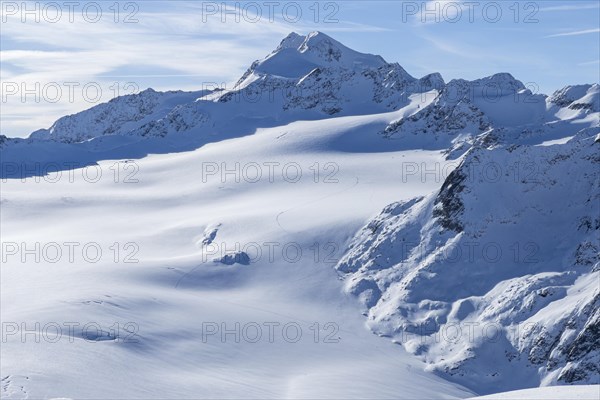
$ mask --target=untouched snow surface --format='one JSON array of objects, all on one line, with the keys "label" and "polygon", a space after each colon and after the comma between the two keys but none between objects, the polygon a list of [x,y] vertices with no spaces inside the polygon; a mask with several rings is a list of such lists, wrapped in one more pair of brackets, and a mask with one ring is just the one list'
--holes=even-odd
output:
[{"label": "untouched snow surface", "polygon": [[[53,183],[35,178],[8,180],[2,184],[2,242],[60,244],[65,254],[56,264],[28,256],[24,264],[19,255],[10,256],[2,267],[2,321],[19,323],[19,333],[9,336],[2,348],[3,398],[41,397],[106,398],[301,398],[463,398],[472,393],[424,371],[423,365],[391,342],[367,331],[357,304],[345,297],[333,267],[345,244],[366,218],[399,196],[409,198],[435,190],[436,182],[424,186],[419,180],[390,189],[390,180],[401,182],[398,162],[445,163],[441,154],[432,152],[389,152],[348,154],[330,149],[352,128],[367,127],[380,117],[349,117],[319,122],[299,122],[280,128],[265,129],[251,136],[208,145],[191,152],[151,156],[135,161],[138,183],[115,183],[110,161],[99,162],[104,177],[97,183],[87,183],[76,169],[73,184],[66,177]],[[304,175],[296,184],[282,178],[281,167],[275,171],[272,184],[265,168],[261,182],[235,181],[234,175],[222,180],[221,174],[202,177],[203,166],[217,164],[233,169],[236,162],[246,165],[253,163],[298,163]],[[255,323],[262,327],[262,338],[255,343],[229,335],[222,341],[219,333],[203,339],[203,323],[225,324],[228,329]],[[236,245],[259,244],[264,256],[248,265],[226,265],[212,260],[224,251],[234,250]],[[104,255],[97,263],[86,262],[77,246],[74,263],[69,262],[64,242],[99,243]],[[32,331],[38,321],[42,328],[56,322],[63,330],[62,339],[52,344],[52,333],[21,337],[21,322]],[[96,323],[105,333],[94,342],[79,330],[68,337],[67,322]],[[293,326],[288,332],[289,341],[282,336],[282,326],[289,323],[301,325],[302,337],[296,344]],[[215,231],[216,252],[201,243]],[[270,344],[266,323],[280,323]],[[137,248],[138,263],[124,263],[124,257]],[[118,242],[122,250],[117,263],[109,247]],[[317,322],[321,326],[318,344],[310,327]],[[270,261],[266,244],[279,243]],[[316,184],[311,167],[318,161],[320,174]],[[302,258],[293,263],[295,247],[302,248]],[[134,335],[123,330],[128,321],[137,330]],[[281,250],[286,244],[291,249],[286,261]],[[253,325],[248,325],[247,337],[254,338]],[[115,339],[115,323],[122,328]],[[123,248],[129,242],[138,247]],[[291,169],[288,179],[296,178]]]},{"label": "untouched snow surface", "polygon": [[[549,96],[533,94],[507,72],[473,81],[454,80],[446,84],[438,73],[415,79],[399,65],[348,48],[317,31],[306,36],[291,33],[272,54],[252,64],[232,91],[158,93],[150,89],[61,119],[23,140],[0,136],[1,224],[2,398],[355,398],[456,399],[541,385],[598,383],[598,231],[600,116],[598,84],[569,86]],[[472,336],[435,338],[435,331],[455,326],[494,324],[502,332],[497,342],[482,340],[481,329]],[[447,259],[451,249],[472,249],[472,242],[492,243],[504,250],[504,257],[491,263],[487,258]],[[586,396],[599,386],[516,393],[525,396]],[[465,179],[469,171],[481,172],[485,178]]]},{"label": "untouched snow surface", "polygon": [[600,396],[600,386],[596,385],[590,385],[586,386],[562,386],[546,387],[507,392],[469,399],[470,400],[597,400]]}]

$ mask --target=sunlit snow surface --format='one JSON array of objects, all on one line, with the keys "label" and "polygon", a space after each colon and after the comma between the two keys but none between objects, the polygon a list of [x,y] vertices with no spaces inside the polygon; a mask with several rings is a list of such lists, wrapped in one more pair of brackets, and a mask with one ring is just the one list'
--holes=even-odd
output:
[{"label": "sunlit snow surface", "polygon": [[[15,255],[2,266],[2,321],[45,325],[54,322],[96,323],[109,333],[114,324],[132,322],[140,328],[134,338],[121,330],[122,339],[91,341],[65,334],[57,343],[48,342],[54,335],[42,335],[39,344],[32,333],[21,341],[21,333],[9,336],[2,349],[3,398],[67,396],[77,398],[369,398],[467,398],[469,392],[422,371],[424,366],[386,339],[377,337],[367,330],[357,305],[342,293],[342,285],[328,257],[330,243],[337,247],[334,260],[363,221],[394,200],[425,194],[435,189],[440,183],[402,182],[399,162],[444,162],[439,153],[421,151],[355,154],[333,150],[331,144],[347,133],[349,125],[368,124],[380,117],[365,117],[314,122],[300,122],[281,128],[264,130],[255,135],[206,146],[193,152],[150,156],[137,161],[139,183],[114,183],[110,160],[101,162],[103,180],[88,184],[76,170],[74,184],[63,178],[58,183],[12,180],[2,183],[2,241],[36,243],[97,242],[106,253],[98,263],[85,262],[77,247],[74,264],[64,257],[57,263],[37,262],[30,256],[25,264]],[[250,265],[224,265],[202,255],[201,242],[207,227],[219,226],[215,241],[234,249],[236,243],[298,243],[304,251],[299,262],[285,261],[279,246],[272,263],[266,255]],[[279,170],[271,184],[266,174],[260,183],[222,179],[219,175],[202,180],[202,162],[233,163],[298,162],[305,176],[296,183],[286,182]],[[213,322],[234,329],[235,323],[299,323],[304,334],[296,344],[285,340],[279,326],[270,344],[267,328],[263,326],[263,338],[254,343],[218,335],[202,338],[203,323]],[[122,262],[125,251],[116,264],[109,248],[114,242],[138,244],[137,264]],[[316,184],[311,165],[333,163],[340,168],[332,177],[339,182],[326,183],[324,169]],[[333,329],[323,330],[328,322],[340,327],[334,338],[338,343],[322,343]],[[310,327],[316,322],[322,327],[318,344]],[[321,254],[314,263],[314,243],[321,247]]]},{"label": "sunlit snow surface", "polygon": [[597,400],[600,396],[600,386],[596,385],[590,385],[586,386],[565,386],[545,387],[530,389],[502,393],[470,399],[471,400],[551,400]]},{"label": "sunlit snow surface", "polygon": [[[514,228],[515,220],[537,230],[540,220],[526,217],[556,211],[547,206],[555,192],[572,213],[543,228],[545,236],[555,238],[576,225],[586,233],[569,236],[569,243],[592,236],[596,220],[590,217],[598,186],[594,150],[598,146],[599,84],[567,87],[549,97],[532,93],[507,72],[474,81],[454,80],[446,84],[438,73],[415,79],[397,64],[389,64],[379,56],[358,53],[318,32],[304,37],[291,33],[272,54],[251,66],[233,91],[159,93],[149,89],[62,119],[22,141],[0,137],[2,151],[0,232],[2,236],[1,301],[2,319],[1,398],[228,398],[469,398],[476,393],[440,377],[439,366],[459,375],[453,379],[481,393],[493,393],[500,382],[485,369],[498,367],[511,388],[554,383],[555,376],[540,377],[530,370],[526,379],[510,379],[526,369],[500,363],[504,347],[498,346],[465,364],[477,343],[465,342],[459,352],[449,341],[429,347],[428,366],[393,340],[404,318],[413,323],[444,316],[464,320],[475,303],[491,313],[503,298],[502,316],[508,325],[518,324],[524,312],[541,329],[555,330],[566,323],[564,310],[575,312],[594,295],[594,273],[580,279],[556,266],[568,278],[513,308],[511,277],[536,284],[518,265],[507,273],[484,265],[477,278],[458,279],[449,269],[427,271],[429,252],[410,271],[416,307],[404,309],[393,289],[403,285],[403,276],[385,273],[374,278],[388,291],[375,308],[346,293],[356,277],[372,278],[370,265],[399,264],[393,237],[426,235],[435,250],[438,246],[437,223],[421,205],[432,206],[446,178],[465,159],[495,161],[502,166],[522,155],[543,165],[543,185],[522,181],[510,185],[474,184],[466,190],[478,200],[468,203],[466,219],[473,226],[491,224],[484,211],[492,203],[498,216],[518,214],[514,220],[501,219],[503,240],[529,235],[527,229]],[[541,389],[524,395],[585,396],[595,391],[596,387]],[[585,268],[596,261],[595,241],[576,250]],[[496,288],[477,301],[464,301],[460,294],[475,287]],[[543,243],[567,265],[571,257],[557,240]],[[254,101],[242,97],[274,89],[286,95]],[[570,295],[542,312],[528,304],[548,305],[553,293]],[[533,343],[541,361],[551,362],[544,342],[538,345],[532,338],[523,348]],[[482,84],[499,89],[500,96],[492,101],[482,95]],[[452,309],[437,309],[432,297],[450,297]],[[36,167],[54,165],[61,171],[42,177]],[[542,264],[535,271],[542,282],[554,280]],[[342,266],[363,264],[364,268],[344,276]],[[561,340],[571,344],[574,332],[564,330]],[[427,351],[408,342],[409,350],[422,355]],[[88,167],[69,170],[66,162]],[[407,211],[396,202],[417,206]],[[375,232],[382,240],[371,246]]]}]

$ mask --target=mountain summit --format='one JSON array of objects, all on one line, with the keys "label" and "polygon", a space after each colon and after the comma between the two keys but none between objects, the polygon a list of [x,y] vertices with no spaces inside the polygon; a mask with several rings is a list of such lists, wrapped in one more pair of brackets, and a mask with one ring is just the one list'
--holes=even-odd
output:
[{"label": "mountain summit", "polygon": [[[305,36],[292,32],[266,57],[253,63],[232,89],[196,92],[157,92],[150,89],[134,95],[123,96],[74,115],[64,117],[55,122],[52,127],[34,132],[29,139],[76,143],[104,136],[159,137],[184,133],[213,140],[251,133],[257,129],[302,120],[319,120],[333,117],[380,114],[389,114],[388,124],[371,132],[378,140],[384,138],[406,148],[423,148],[450,149],[448,157],[457,157],[484,136],[486,143],[542,141],[549,138],[575,134],[581,129],[600,125],[588,115],[598,112],[597,85],[582,85],[565,88],[550,97],[533,93],[509,73],[501,73],[472,81],[456,79],[446,84],[439,73],[432,73],[420,79],[413,77],[397,63],[389,63],[380,56],[363,53],[351,49],[322,32],[311,32]],[[2,139],[2,146],[8,146],[19,140]]]},{"label": "mountain summit", "polygon": [[313,32],[303,37],[293,32],[288,35],[272,53],[263,60],[255,63],[252,69],[255,73],[292,78],[300,78],[306,75],[316,68],[321,67],[339,67],[349,69],[360,69],[371,68],[375,69],[387,65],[386,61],[381,57],[376,55],[360,53],[349,48],[325,34],[318,32]]},{"label": "mountain summit", "polygon": [[[431,92],[427,97],[431,101],[446,84],[440,74],[432,73],[421,79],[414,78],[397,63],[387,63],[381,56],[356,52],[321,32],[313,32],[305,36],[292,33],[282,40],[278,47],[263,59],[255,61],[232,89],[190,93],[172,92],[165,94],[151,90],[119,98],[77,114],[61,118],[51,128],[37,131],[31,137],[73,143],[107,135],[149,136],[158,137],[185,132],[207,133],[230,132],[233,119],[246,126],[255,128],[302,119],[316,120],[333,116],[363,115],[396,111],[412,103],[411,96]],[[96,121],[93,128],[88,127],[90,121]]]},{"label": "mountain summit", "polygon": [[[193,92],[158,92],[150,88],[63,118],[25,139],[0,138],[1,221],[3,247],[2,300],[8,299],[6,321],[16,321],[2,344],[3,375],[1,397],[136,398],[144,397],[215,398],[461,398],[535,386],[600,383],[600,118],[599,85],[572,85],[547,96],[533,92],[511,74],[503,72],[475,80],[454,79],[446,83],[438,73],[415,79],[398,64],[350,49],[324,34],[316,32],[303,36],[292,32],[273,51],[251,65],[234,88]],[[63,321],[71,321],[60,343],[53,340],[53,328],[43,341],[23,347],[25,336],[48,333],[49,321]],[[79,243],[98,244],[98,251],[86,252],[87,246],[65,246]]]}]

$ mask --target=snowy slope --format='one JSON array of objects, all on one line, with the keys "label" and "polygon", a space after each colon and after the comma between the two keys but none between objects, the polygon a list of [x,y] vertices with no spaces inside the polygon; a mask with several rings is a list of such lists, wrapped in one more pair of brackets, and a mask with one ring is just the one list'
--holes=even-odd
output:
[{"label": "snowy slope", "polygon": [[[469,151],[458,168],[449,175],[439,191],[428,196],[390,205],[357,235],[337,269],[346,276],[347,291],[359,297],[367,312],[369,325],[376,333],[389,336],[451,379],[481,393],[559,383],[600,383],[600,347],[598,302],[600,298],[600,185],[599,166],[600,137],[580,136],[563,145],[485,149],[475,148]],[[515,367],[519,369],[519,378],[514,373]]]},{"label": "snowy slope", "polygon": [[[66,255],[57,263],[11,255],[1,268],[2,321],[28,324],[26,328],[35,330],[35,324],[79,322],[80,327],[95,321],[104,332],[94,342],[80,329],[52,344],[42,334],[38,344],[31,333],[23,342],[19,331],[2,344],[3,398],[42,397],[100,398],[418,398],[466,398],[474,393],[424,371],[423,364],[392,343],[369,332],[355,302],[345,296],[333,268],[346,242],[368,217],[400,194],[389,190],[390,175],[381,175],[382,168],[392,172],[399,159],[432,164],[445,161],[435,152],[382,152],[386,142],[382,139],[379,151],[360,154],[337,151],[336,144],[354,131],[368,131],[389,123],[384,116],[366,116],[294,123],[177,154],[152,155],[129,163],[137,166],[136,183],[114,182],[114,161],[99,161],[103,179],[93,184],[82,178],[82,169],[75,170],[73,184],[64,176],[56,182],[43,179],[10,179],[2,183],[2,242],[28,243],[99,242],[104,255],[97,263],[84,262],[78,246],[75,262],[70,263]],[[260,181],[253,184],[251,176],[223,179],[220,173],[202,178],[203,166],[212,163],[232,169],[236,163],[278,163],[271,182],[266,168]],[[257,322],[263,329],[257,343],[213,334],[203,343],[203,323],[225,324],[229,330]],[[225,265],[217,259],[236,250],[236,245],[259,244],[264,256],[248,264]],[[285,341],[281,327],[290,323],[300,324],[303,334],[299,342]],[[301,168],[304,178],[294,183],[281,173],[284,165],[295,161]],[[416,179],[406,196],[410,197],[434,190],[436,184],[424,185]],[[282,247],[286,245],[301,248],[303,256],[296,263],[283,256]],[[269,342],[267,323],[277,323],[273,343]],[[117,241],[121,252],[116,264],[110,247]],[[279,243],[272,261],[265,243]],[[133,337],[123,327],[130,321],[137,330]],[[126,263],[124,257],[133,252],[139,263]],[[205,245],[215,233],[216,251]],[[318,344],[314,338],[314,323],[320,324]],[[314,164],[318,162],[320,174],[315,184]],[[128,242],[138,246],[124,248]]]},{"label": "snowy slope", "polygon": [[[159,93],[149,89],[58,120],[51,128],[34,132],[29,139],[0,138],[0,230],[3,245],[1,285],[2,323],[11,330],[1,345],[2,398],[408,398],[459,398],[542,385],[598,383],[598,226],[599,179],[598,174],[599,84],[567,87],[549,97],[532,93],[512,75],[503,73],[473,81],[456,80],[446,83],[436,72],[419,79],[379,56],[356,52],[319,31],[305,35],[289,34],[269,56],[254,62],[231,90]],[[101,257],[92,263],[79,249],[91,245],[101,248]],[[58,341],[47,331],[57,324],[64,329]],[[78,243],[73,262],[66,243]],[[456,327],[473,335],[451,336]],[[300,327],[302,334],[297,341],[289,338]],[[62,256],[51,260],[57,243]],[[493,250],[501,248],[502,256],[495,261]],[[262,335],[253,339],[257,325]]]},{"label": "snowy slope", "polygon": [[[150,89],[135,95],[124,96],[74,115],[61,118],[50,128],[34,132],[28,140],[47,139],[68,143],[79,142],[104,136],[132,136],[126,142],[178,134],[191,134],[196,142],[200,144],[254,133],[257,129],[279,126],[298,120],[316,120],[340,116],[390,113],[408,107],[419,94],[419,107],[408,114],[402,113],[378,133],[397,142],[393,146],[408,149],[426,149],[447,150],[449,158],[457,158],[479,138],[488,142],[537,144],[573,136],[581,130],[599,126],[598,84],[567,87],[549,97],[533,93],[509,73],[501,73],[472,81],[454,80],[446,84],[440,74],[432,73],[420,79],[414,78],[397,63],[389,63],[379,56],[356,52],[323,33],[313,32],[305,36],[291,33],[264,59],[255,61],[232,89],[188,93],[182,92],[159,93]],[[2,137],[2,147],[22,141]]]},{"label": "snowy slope", "polygon": [[137,94],[118,97],[107,103],[101,104],[81,113],[64,117],[58,120],[48,129],[39,130],[31,134],[30,138],[34,139],[51,140],[68,143],[79,142],[106,135],[125,135],[155,120],[165,117],[171,110],[179,105],[191,102],[207,94],[209,91],[187,92],[159,92],[149,89]]},{"label": "snowy slope", "polygon": [[381,134],[386,138],[402,142],[408,148],[447,149],[449,158],[457,158],[475,143],[487,146],[497,144],[539,144],[569,138],[584,130],[600,128],[600,111],[598,104],[600,84],[577,86],[578,91],[568,87],[558,91],[551,97],[533,93],[511,75],[506,73],[500,73],[493,76],[472,81],[454,80],[445,85],[435,100],[412,116],[400,119],[387,126]]},{"label": "snowy slope", "polygon": [[531,389],[522,390],[502,393],[470,399],[471,400],[547,400],[551,399],[556,400],[594,400],[600,398],[600,386],[556,386],[555,387],[551,387]]}]

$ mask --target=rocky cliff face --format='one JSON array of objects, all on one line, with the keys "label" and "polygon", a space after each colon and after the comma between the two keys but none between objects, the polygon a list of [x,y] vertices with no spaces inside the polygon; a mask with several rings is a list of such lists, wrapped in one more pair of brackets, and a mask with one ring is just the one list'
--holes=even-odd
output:
[{"label": "rocky cliff face", "polygon": [[77,114],[66,116],[58,120],[48,129],[39,130],[31,134],[30,139],[51,140],[66,143],[76,143],[102,136],[113,135],[129,135],[140,130],[164,118],[168,118],[172,109],[191,102],[207,93],[206,91],[192,92],[159,92],[149,89],[137,94],[122,96]]},{"label": "rocky cliff face", "polygon": [[428,363],[430,367],[475,390],[492,387],[515,388],[537,385],[576,383],[599,383],[598,362],[600,351],[598,330],[600,285],[600,162],[598,137],[582,135],[565,144],[549,146],[521,146],[471,149],[457,169],[450,173],[440,190],[431,196],[389,206],[356,236],[337,268],[345,277],[347,291],[361,299],[370,328],[378,334],[389,336]]},{"label": "rocky cliff face", "polygon": [[[390,205],[358,232],[337,268],[344,278],[347,292],[361,300],[370,329],[391,338],[428,363],[429,367],[479,392],[495,388],[502,390],[560,383],[599,383],[600,209],[600,139],[600,85],[567,86],[549,97],[534,93],[510,74],[502,73],[474,81],[452,80],[446,84],[438,73],[416,79],[399,65],[374,55],[357,52],[317,31],[305,36],[292,33],[268,56],[253,63],[231,90],[162,93],[149,89],[60,119],[50,128],[34,132],[28,140],[0,137],[4,157],[18,165],[27,154],[35,162],[49,153],[47,145],[68,153],[73,146],[82,152],[97,151],[91,162],[103,157],[104,146],[134,145],[152,137],[162,146],[161,138],[206,137],[204,143],[251,134],[261,127],[283,126],[292,122],[376,114],[377,121],[357,133],[361,141],[348,147],[360,147],[371,140],[394,149],[438,150],[461,165],[449,174],[434,194]],[[35,155],[28,146],[34,142],[38,145]],[[106,136],[125,140],[102,142]]]}]

